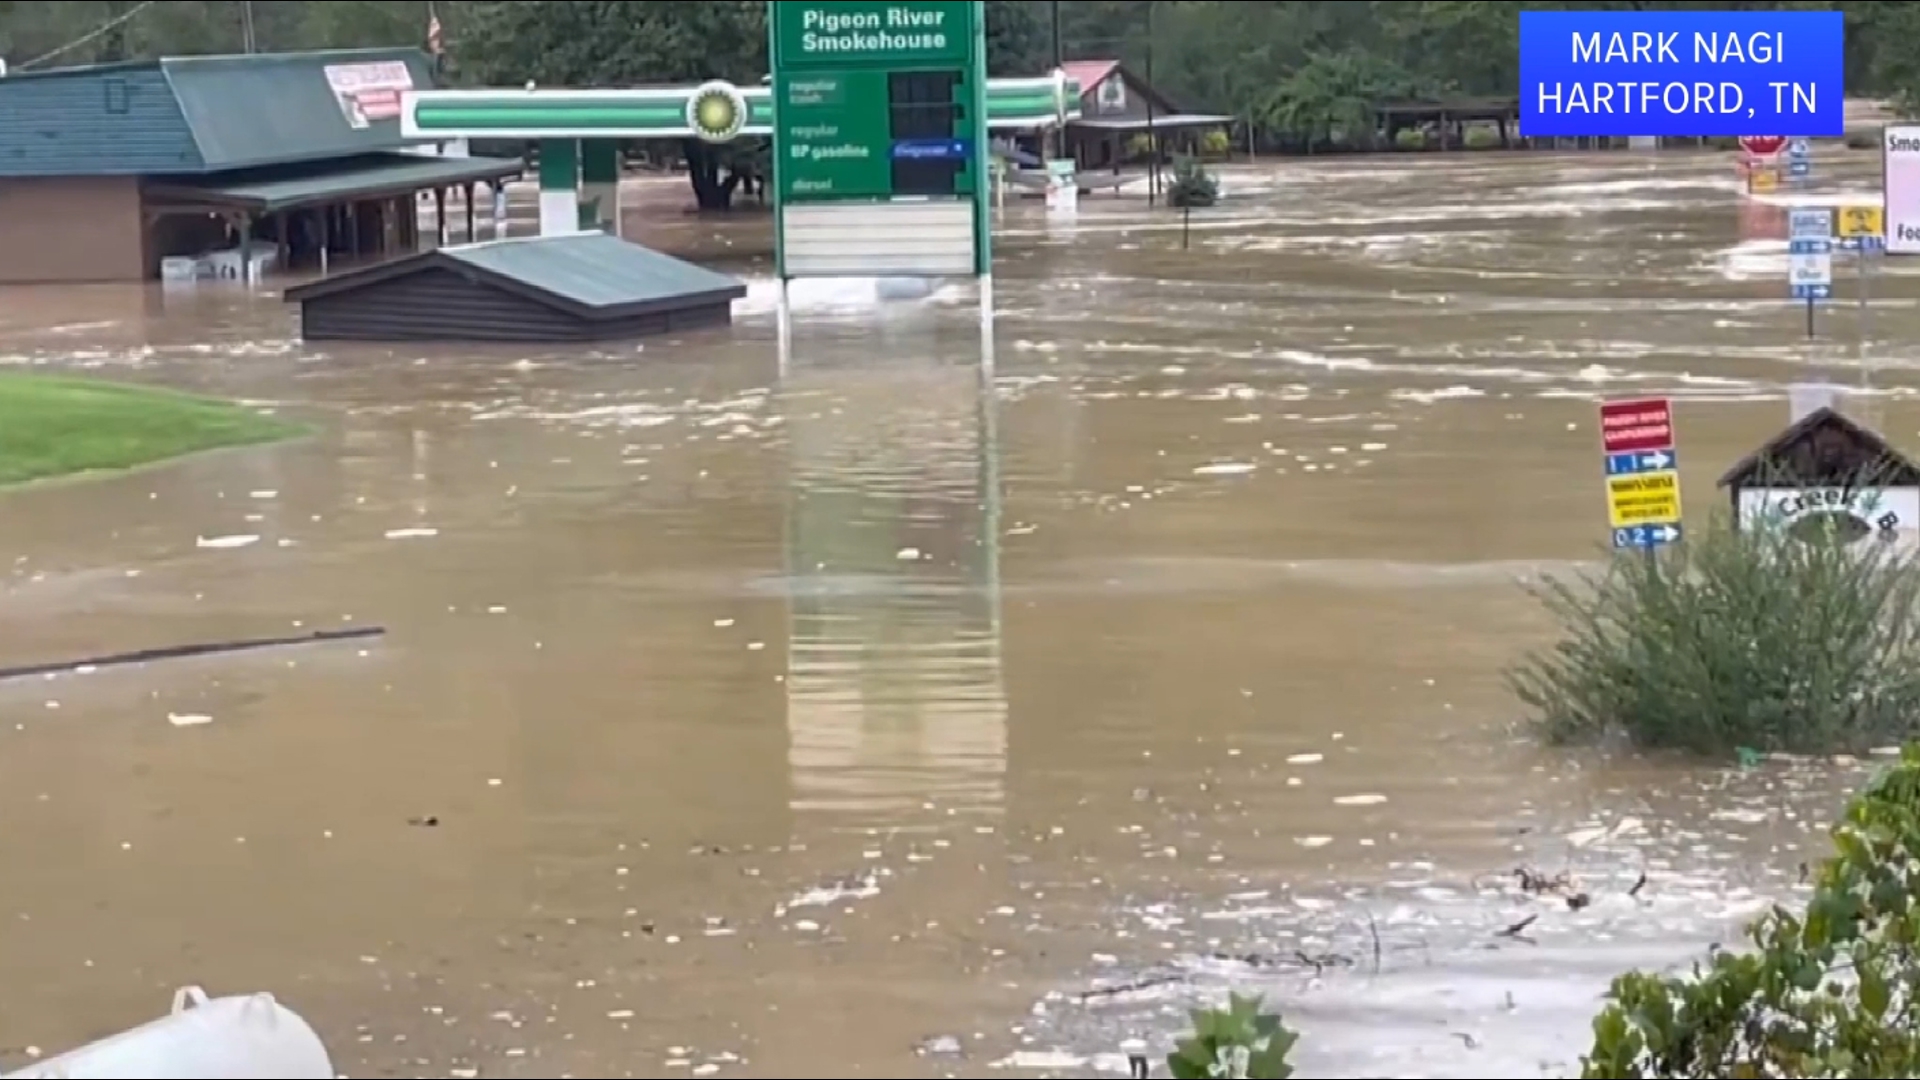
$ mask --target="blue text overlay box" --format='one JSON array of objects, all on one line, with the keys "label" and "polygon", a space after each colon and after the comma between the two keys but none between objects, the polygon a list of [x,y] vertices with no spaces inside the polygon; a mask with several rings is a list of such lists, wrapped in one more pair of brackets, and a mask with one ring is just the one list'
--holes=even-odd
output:
[{"label": "blue text overlay box", "polygon": [[1521,133],[1526,136],[1742,136],[1834,137],[1844,135],[1844,16],[1838,11],[1743,11],[1587,12],[1527,11],[1520,12]]}]

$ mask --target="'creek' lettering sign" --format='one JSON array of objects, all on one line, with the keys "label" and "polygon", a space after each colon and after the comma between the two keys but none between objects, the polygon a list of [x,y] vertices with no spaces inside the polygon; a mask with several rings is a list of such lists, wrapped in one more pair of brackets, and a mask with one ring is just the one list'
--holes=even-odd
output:
[{"label": "'creek' lettering sign", "polygon": [[1920,488],[1840,487],[1799,488],[1748,488],[1739,492],[1739,516],[1741,524],[1809,532],[1815,529],[1830,530],[1855,541],[1872,537],[1892,540],[1898,533],[1914,531],[1920,524]]},{"label": "'creek' lettering sign", "polygon": [[1850,541],[1914,539],[1920,531],[1920,469],[1874,432],[1827,406],[1809,413],[1731,468],[1719,483],[1731,493],[1737,521],[1741,528],[1782,528],[1805,538],[1837,535]]}]

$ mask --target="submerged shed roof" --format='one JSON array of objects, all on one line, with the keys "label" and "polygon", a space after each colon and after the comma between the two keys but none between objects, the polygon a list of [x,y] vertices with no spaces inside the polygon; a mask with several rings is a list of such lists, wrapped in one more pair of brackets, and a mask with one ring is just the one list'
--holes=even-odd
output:
[{"label": "submerged shed roof", "polygon": [[429,268],[455,268],[478,276],[493,284],[588,320],[639,314],[651,310],[736,299],[746,295],[746,286],[738,280],[601,232],[585,232],[568,235],[519,238],[448,247],[316,281],[286,291],[287,301],[300,302],[367,287]]},{"label": "submerged shed roof", "polygon": [[721,292],[744,297],[746,287],[736,279],[604,233],[586,232],[569,236],[524,238],[445,248],[445,256],[480,270],[537,287],[587,308],[627,307],[675,297]]}]

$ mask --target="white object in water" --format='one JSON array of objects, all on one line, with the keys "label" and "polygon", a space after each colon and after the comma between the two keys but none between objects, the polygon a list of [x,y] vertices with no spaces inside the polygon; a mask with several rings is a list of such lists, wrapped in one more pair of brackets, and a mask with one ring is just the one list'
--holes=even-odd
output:
[{"label": "white object in water", "polygon": [[198,986],[177,990],[170,1015],[6,1075],[1,1080],[292,1080],[330,1080],[336,1075],[324,1047],[309,1025],[266,993],[210,999]]},{"label": "white object in water", "polygon": [[875,289],[876,296],[882,300],[913,300],[924,299],[933,293],[934,283],[930,279],[919,277],[881,277],[876,280]]}]

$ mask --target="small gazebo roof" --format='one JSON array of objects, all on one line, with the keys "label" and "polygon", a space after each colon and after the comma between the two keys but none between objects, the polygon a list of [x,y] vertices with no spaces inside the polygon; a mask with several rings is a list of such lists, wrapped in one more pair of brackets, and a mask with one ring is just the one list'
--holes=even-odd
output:
[{"label": "small gazebo roof", "polygon": [[1889,444],[1883,437],[1831,408],[1821,407],[1795,422],[1729,468],[1717,486],[1734,489],[1789,485],[1812,487],[1835,487],[1868,483],[1878,486],[1920,486],[1920,466]]}]

